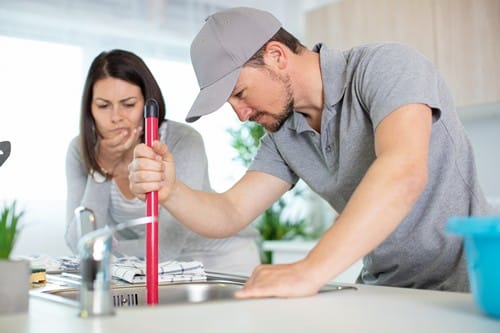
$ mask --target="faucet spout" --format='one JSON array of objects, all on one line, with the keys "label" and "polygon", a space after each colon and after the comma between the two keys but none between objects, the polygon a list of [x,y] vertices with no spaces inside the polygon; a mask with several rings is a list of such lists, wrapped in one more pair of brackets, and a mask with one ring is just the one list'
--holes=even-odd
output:
[{"label": "faucet spout", "polygon": [[94,316],[106,316],[114,314],[114,309],[111,291],[111,267],[112,245],[112,237],[115,232],[121,230],[135,226],[150,223],[154,219],[150,217],[145,217],[127,221],[112,227],[106,227],[93,231],[82,236],[78,243],[78,247],[80,258],[80,269],[82,279],[80,289],[80,303],[79,316],[83,318]]}]

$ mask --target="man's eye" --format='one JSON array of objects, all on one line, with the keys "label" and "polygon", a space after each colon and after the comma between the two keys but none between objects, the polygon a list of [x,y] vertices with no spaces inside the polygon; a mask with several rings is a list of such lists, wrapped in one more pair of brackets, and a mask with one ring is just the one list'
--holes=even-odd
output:
[{"label": "man's eye", "polygon": [[243,90],[240,91],[234,95],[235,97],[240,98],[241,98],[243,94]]}]

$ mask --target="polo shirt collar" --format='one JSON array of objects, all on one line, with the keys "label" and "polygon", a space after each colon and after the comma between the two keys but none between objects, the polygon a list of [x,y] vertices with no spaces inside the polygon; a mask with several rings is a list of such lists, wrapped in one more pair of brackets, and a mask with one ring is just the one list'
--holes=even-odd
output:
[{"label": "polo shirt collar", "polygon": [[314,46],[313,51],[320,53],[320,62],[323,84],[323,89],[325,101],[325,107],[332,107],[340,101],[344,94],[346,86],[346,71],[347,61],[342,51],[329,49],[321,43],[319,43]]},{"label": "polo shirt collar", "polygon": [[[320,64],[322,76],[324,97],[325,103],[323,111],[329,113],[329,119],[336,113],[334,106],[340,101],[344,94],[346,85],[346,67],[347,63],[344,54],[340,51],[329,49],[321,43],[319,43],[314,46],[313,51],[320,53]],[[288,120],[285,126],[300,133],[307,131],[312,131],[312,129],[307,122],[306,118],[301,114],[294,111],[292,115]]]}]

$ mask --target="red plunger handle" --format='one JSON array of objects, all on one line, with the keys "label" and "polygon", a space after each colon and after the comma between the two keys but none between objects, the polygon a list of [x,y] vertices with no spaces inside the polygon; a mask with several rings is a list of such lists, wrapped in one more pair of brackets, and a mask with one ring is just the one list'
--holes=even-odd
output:
[{"label": "red plunger handle", "polygon": [[[147,300],[147,305],[153,305],[158,304],[158,191],[154,191],[146,194],[146,215],[154,220],[146,225],[146,278]],[[159,107],[155,99],[148,99],[145,104],[144,108],[145,128],[145,144],[151,147],[154,141],[158,139],[158,129]]]}]

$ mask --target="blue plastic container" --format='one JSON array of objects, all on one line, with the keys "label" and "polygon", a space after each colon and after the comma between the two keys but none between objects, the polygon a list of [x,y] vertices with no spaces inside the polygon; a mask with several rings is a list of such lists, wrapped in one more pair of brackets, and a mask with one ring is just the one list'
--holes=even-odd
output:
[{"label": "blue plastic container", "polygon": [[481,310],[488,315],[493,317],[500,318],[500,217],[456,217],[449,220],[446,227],[447,231],[463,236],[468,271],[472,292],[476,303]]}]

